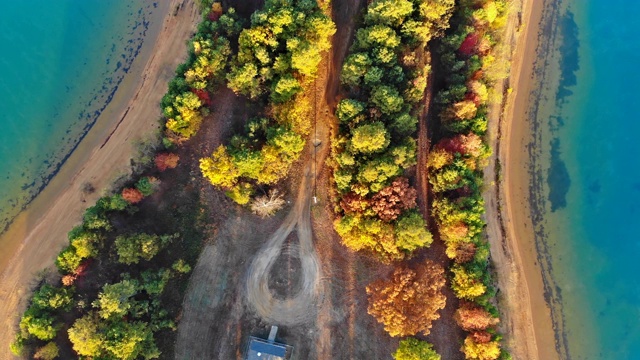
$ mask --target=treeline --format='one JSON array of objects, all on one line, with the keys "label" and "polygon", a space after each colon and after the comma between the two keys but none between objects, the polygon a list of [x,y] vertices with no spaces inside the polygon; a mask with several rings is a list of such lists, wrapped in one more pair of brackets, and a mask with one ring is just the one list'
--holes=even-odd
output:
[{"label": "treeline", "polygon": [[231,43],[242,29],[242,23],[232,7],[224,14],[220,3],[215,3],[205,11],[206,16],[199,25],[197,32],[189,43],[189,55],[187,61],[176,68],[176,76],[169,84],[169,89],[167,93],[162,99],[161,104],[166,121],[167,137],[164,142],[178,143],[191,137],[196,134],[204,118],[210,111],[211,95],[222,82],[227,71],[232,52]]},{"label": "treeline", "polygon": [[[169,281],[179,278],[190,271],[190,266],[184,259],[167,257],[160,262],[150,262],[174,242],[176,247],[184,246],[180,234],[152,234],[129,230],[117,225],[116,221],[132,221],[138,209],[134,204],[143,200],[126,194],[133,192],[139,193],[143,198],[152,194],[160,182],[156,178],[142,177],[131,187],[124,188],[121,193],[100,198],[96,204],[85,211],[82,224],[72,229],[68,234],[69,245],[61,251],[55,262],[59,275],[59,283],[52,285],[43,282],[37,287],[19,324],[19,331],[10,348],[17,356],[30,354],[39,359],[55,359],[68,340],[77,355],[84,357],[117,359],[156,358],[161,354],[153,338],[156,333],[165,329],[175,330],[176,326],[163,304],[163,293]],[[174,255],[183,253],[175,250]]]},{"label": "treeline", "polygon": [[[454,0],[375,0],[369,3],[363,18],[363,26],[356,32],[354,42],[342,68],[341,79],[344,91],[348,96],[337,104],[336,115],[340,123],[332,143],[331,162],[333,173],[336,220],[334,226],[344,245],[353,250],[372,254],[384,264],[405,259],[416,249],[430,245],[432,238],[426,228],[424,219],[416,208],[416,191],[404,175],[406,170],[416,165],[417,145],[414,136],[430,69],[425,47],[429,40],[442,34],[447,27],[454,7]],[[439,318],[438,312],[444,308],[446,299],[442,292],[445,282],[443,266],[427,261],[414,267],[399,266],[388,280],[382,279],[367,285],[368,313],[381,323],[390,335],[404,337],[420,334],[428,335],[433,321]],[[406,337],[393,355],[395,359],[441,359],[429,343]]]},{"label": "treeline", "polygon": [[432,37],[441,35],[446,27],[454,5],[454,0],[374,0],[369,4],[364,19],[364,26],[357,30],[354,43],[342,68],[341,81],[349,96],[339,102],[336,112],[340,126],[332,145],[333,178],[337,192],[335,228],[345,245],[355,251],[363,250],[374,254],[384,263],[403,259],[417,248],[428,246],[433,240],[426,228],[424,220],[416,209],[416,191],[403,176],[405,170],[416,164],[416,141],[413,136],[417,129],[419,102],[423,99],[429,68],[424,49],[426,44]]},{"label": "treeline", "polygon": [[251,199],[257,185],[272,185],[285,178],[292,164],[300,157],[310,129],[312,113],[309,90],[318,69],[322,52],[330,48],[329,37],[335,33],[335,25],[324,13],[315,0],[267,0],[263,9],[252,14],[250,27],[241,31],[238,38],[238,52],[233,57],[226,80],[230,89],[251,99],[266,104],[261,116],[246,123],[244,133],[234,135],[228,144],[219,146],[210,157],[201,159],[200,166],[202,173],[215,187],[225,190],[227,195],[239,204],[247,204]]},{"label": "treeline", "polygon": [[440,237],[446,243],[446,255],[454,261],[451,270],[453,291],[461,301],[455,317],[457,322],[468,334],[461,349],[468,359],[492,360],[510,356],[502,351],[499,342],[501,338],[494,327],[499,321],[493,298],[495,294],[489,269],[489,246],[482,233],[486,224],[483,218],[485,209],[482,197],[483,169],[491,152],[485,138],[487,127],[487,116],[491,87],[506,75],[505,60],[495,52],[500,40],[498,37],[506,21],[508,3],[504,0],[460,0],[456,14],[452,19],[452,31],[444,37],[438,50],[446,84],[436,97],[441,127],[440,137],[432,148],[428,158],[429,180],[434,197],[432,209]]},{"label": "treeline", "polygon": [[[57,283],[41,281],[36,288],[19,323],[19,330],[11,346],[13,354],[41,359],[67,358],[71,357],[103,359],[154,359],[160,356],[160,347],[156,340],[159,333],[175,330],[176,303],[181,301],[180,291],[184,291],[185,275],[190,272],[203,238],[200,207],[197,200],[186,192],[175,195],[171,200],[163,199],[167,208],[160,209],[148,204],[145,215],[139,216],[144,199],[154,194],[160,186],[160,179],[155,176],[178,165],[179,157],[171,149],[196,133],[210,105],[211,94],[224,78],[231,53],[231,43],[227,38],[239,33],[242,27],[232,8],[224,14],[219,2],[205,7],[204,18],[190,43],[188,60],[179,66],[161,103],[166,119],[166,130],[161,152],[154,150],[144,152],[144,169],[134,169],[135,173],[148,174],[129,181],[127,186],[120,186],[116,194],[102,197],[84,212],[82,224],[68,232],[69,245],[61,251],[55,262],[58,272]],[[96,191],[88,185],[83,191]],[[155,219],[150,224],[144,216]],[[155,233],[154,229],[165,229],[160,233]]]}]

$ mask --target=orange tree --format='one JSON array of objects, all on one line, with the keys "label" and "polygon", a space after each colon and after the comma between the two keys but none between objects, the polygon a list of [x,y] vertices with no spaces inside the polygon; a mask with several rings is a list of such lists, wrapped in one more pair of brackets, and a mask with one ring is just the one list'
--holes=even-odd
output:
[{"label": "orange tree", "polygon": [[440,317],[438,311],[444,308],[446,299],[442,292],[445,283],[444,270],[441,266],[428,260],[414,270],[406,267],[397,268],[389,280],[378,280],[369,285],[366,290],[369,297],[368,312],[384,325],[384,329],[392,336],[410,336],[421,332],[428,336],[433,321]]}]

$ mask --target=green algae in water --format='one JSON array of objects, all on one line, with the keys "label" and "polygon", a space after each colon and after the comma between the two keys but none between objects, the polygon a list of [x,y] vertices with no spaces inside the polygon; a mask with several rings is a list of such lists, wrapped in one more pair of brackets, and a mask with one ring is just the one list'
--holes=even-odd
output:
[{"label": "green algae in water", "polygon": [[47,1],[40,0],[35,2],[5,1],[0,16],[1,29],[0,36],[0,106],[2,110],[0,118],[0,232],[4,231],[10,222],[49,181],[91,127],[111,99],[144,43],[152,13],[157,9],[157,3],[142,0],[128,1],[75,1],[69,0]]}]

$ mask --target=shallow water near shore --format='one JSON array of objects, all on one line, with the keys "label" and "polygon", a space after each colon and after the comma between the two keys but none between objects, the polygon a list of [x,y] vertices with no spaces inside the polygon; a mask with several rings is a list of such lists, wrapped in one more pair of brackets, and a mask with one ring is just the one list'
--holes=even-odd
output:
[{"label": "shallow water near shore", "polygon": [[540,259],[547,273],[547,297],[554,307],[554,318],[563,359],[640,359],[640,236],[635,228],[640,214],[640,143],[636,138],[640,130],[634,106],[640,94],[640,74],[633,71],[640,57],[640,43],[633,25],[640,10],[640,2],[601,0],[582,2],[575,0],[562,0],[552,16],[556,21],[552,29],[557,38],[550,50],[556,52],[547,57],[546,71],[539,95],[540,104],[536,115],[538,142],[533,147],[540,158],[536,165],[532,193],[534,207],[541,215],[537,222],[539,248],[547,249]]},{"label": "shallow water near shore", "polygon": [[39,0],[34,2],[11,1],[3,3],[3,10],[0,14],[0,50],[0,106],[3,110],[0,118],[0,234],[11,222],[49,182],[99,117],[118,89],[145,42],[150,23],[158,10],[158,4],[147,0],[119,1],[74,1],[70,0],[52,1]]}]

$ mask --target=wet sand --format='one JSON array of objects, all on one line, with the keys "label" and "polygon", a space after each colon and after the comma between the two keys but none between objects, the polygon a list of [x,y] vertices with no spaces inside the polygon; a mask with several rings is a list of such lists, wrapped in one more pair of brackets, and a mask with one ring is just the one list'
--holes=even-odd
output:
[{"label": "wet sand", "polygon": [[503,101],[495,105],[491,110],[490,140],[495,151],[485,174],[485,182],[490,185],[485,193],[488,223],[487,232],[491,246],[491,253],[498,277],[498,297],[502,317],[501,329],[505,336],[505,344],[515,359],[530,360],[551,360],[559,358],[551,312],[545,297],[545,290],[532,221],[529,197],[531,183],[529,146],[532,135],[529,116],[530,102],[537,101],[530,96],[536,85],[534,74],[534,64],[538,54],[538,47],[544,3],[537,0],[514,1],[514,9],[506,30],[505,39],[511,47],[511,58],[510,77],[502,85],[502,91],[505,95]]},{"label": "wet sand", "polygon": [[[163,22],[156,27],[156,34],[149,35],[149,39],[154,45],[134,61],[132,68],[113,98],[97,122],[50,183],[16,219],[0,239],[4,249],[0,255],[0,305],[0,318],[3,322],[0,328],[0,359],[11,359],[8,345],[12,341],[19,317],[26,305],[26,301],[35,277],[45,269],[52,267],[56,255],[68,242],[66,234],[74,226],[80,223],[84,209],[94,203],[116,177],[130,172],[130,160],[136,153],[135,141],[147,137],[159,128],[160,100],[166,91],[168,81],[173,77],[176,66],[183,61],[187,53],[186,41],[191,37],[200,18],[195,0],[172,0],[160,4],[165,15]],[[97,190],[90,194],[83,194],[82,187],[88,182]]]}]

